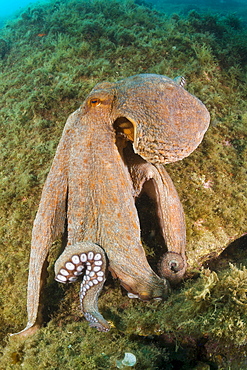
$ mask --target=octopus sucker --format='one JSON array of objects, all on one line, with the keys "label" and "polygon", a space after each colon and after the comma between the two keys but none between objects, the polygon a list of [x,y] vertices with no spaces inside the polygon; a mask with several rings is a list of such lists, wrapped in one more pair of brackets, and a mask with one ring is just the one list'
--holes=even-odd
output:
[{"label": "octopus sucker", "polygon": [[163,256],[159,264],[159,268],[160,276],[169,280],[170,284],[176,284],[180,282],[185,273],[187,264],[185,255],[186,241],[186,236],[185,219],[182,205],[180,201],[176,190],[169,175],[165,170],[162,165],[155,165],[148,162],[138,155],[134,153],[132,143],[127,140],[123,148],[121,143],[119,149],[122,155],[124,161],[128,167],[132,180],[135,193],[135,198],[144,192],[153,200],[156,206],[156,211],[162,234],[167,248],[167,252]]},{"label": "octopus sucker", "polygon": [[104,250],[99,246],[94,243],[88,241],[86,242],[78,242],[71,246],[67,247],[55,263],[55,280],[62,283],[71,283],[78,280],[81,276],[82,279],[79,296],[80,300],[81,309],[86,319],[90,324],[90,326],[95,327],[100,331],[108,331],[110,327],[108,323],[98,311],[97,300],[95,299],[100,293],[104,285],[107,266],[107,262]]},{"label": "octopus sucker", "polygon": [[[43,290],[47,275],[47,262],[48,254],[53,242],[63,233],[67,239],[64,251],[55,263],[55,278],[60,283],[71,283],[81,278],[80,299],[82,312],[90,325],[101,331],[109,331],[109,324],[98,311],[98,298],[104,284],[108,269],[129,293],[143,300],[156,299],[166,299],[170,292],[170,283],[176,283],[183,278],[186,268],[186,235],[183,209],[175,188],[163,165],[172,162],[181,160],[195,150],[202,140],[210,121],[209,113],[201,101],[186,91],[183,87],[184,81],[180,78],[175,81],[165,76],[152,74],[141,74],[115,82],[104,82],[97,84],[77,111],[70,115],[65,125],[51,168],[44,185],[38,210],[33,225],[27,294],[27,304],[28,322],[26,328],[17,334],[24,336],[34,333],[42,324]],[[161,277],[153,271],[147,260],[140,236],[141,232],[135,200],[144,191],[156,202],[157,214],[167,248],[159,268]]]},{"label": "octopus sucker", "polygon": [[170,283],[174,285],[180,282],[184,275],[187,265],[185,257],[182,254],[174,252],[168,252],[163,255],[158,264],[158,269],[160,276],[169,279]]}]

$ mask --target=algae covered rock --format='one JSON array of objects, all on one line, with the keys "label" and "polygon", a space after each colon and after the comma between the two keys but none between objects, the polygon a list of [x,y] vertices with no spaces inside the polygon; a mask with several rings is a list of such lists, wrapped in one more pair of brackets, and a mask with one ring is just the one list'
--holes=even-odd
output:
[{"label": "algae covered rock", "polygon": [[0,58],[3,58],[6,54],[8,51],[8,45],[6,41],[4,39],[0,38]]}]

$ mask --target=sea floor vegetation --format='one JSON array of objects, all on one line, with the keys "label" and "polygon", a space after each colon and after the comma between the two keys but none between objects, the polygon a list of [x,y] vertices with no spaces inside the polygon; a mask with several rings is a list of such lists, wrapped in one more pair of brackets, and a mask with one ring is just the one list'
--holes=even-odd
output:
[{"label": "sea floor vegetation", "polygon": [[[115,369],[127,351],[137,356],[133,369],[246,369],[247,333],[247,248],[246,221],[247,197],[247,29],[235,14],[201,14],[194,10],[187,13],[169,15],[159,12],[143,1],[61,0],[47,4],[30,6],[15,19],[8,22],[0,31],[0,246],[0,272],[1,276],[0,311],[0,369],[63,369],[68,366],[72,369]],[[42,188],[68,115],[79,107],[84,98],[96,83],[105,80],[113,81],[140,73],[156,73],[174,77],[184,75],[187,81],[186,89],[204,102],[211,114],[211,125],[202,143],[196,151],[183,161],[166,166],[179,193],[186,215],[188,240],[187,253],[189,268],[184,282],[175,289],[167,301],[146,303],[129,299],[118,283],[109,277],[99,301],[99,307],[105,318],[111,322],[113,328],[107,333],[99,333],[88,327],[79,310],[78,284],[62,287],[54,281],[53,265],[60,242],[55,242],[50,255],[49,276],[45,294],[45,326],[24,342],[7,335],[23,329],[26,323],[26,292],[32,223],[38,206]],[[159,251],[159,239],[155,218],[150,215],[148,199],[139,199],[138,205],[146,250],[151,264],[155,262],[155,256]]]}]

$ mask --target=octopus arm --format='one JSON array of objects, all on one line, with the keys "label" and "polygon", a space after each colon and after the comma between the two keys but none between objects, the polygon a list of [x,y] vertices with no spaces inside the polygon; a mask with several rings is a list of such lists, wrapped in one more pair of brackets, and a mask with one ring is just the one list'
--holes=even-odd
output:
[{"label": "octopus arm", "polygon": [[135,196],[139,196],[140,192],[145,192],[155,203],[162,234],[165,241],[168,252],[164,255],[160,263],[159,271],[162,277],[167,278],[170,282],[175,284],[180,281],[184,274],[187,266],[185,254],[186,242],[186,230],[184,212],[176,190],[170,177],[162,165],[158,164],[151,164],[138,155],[133,152],[132,145],[128,144],[123,151],[124,160],[127,164],[132,180],[135,192]]},{"label": "octopus arm", "polygon": [[55,278],[58,282],[65,283],[71,283],[76,281],[81,278],[80,299],[81,309],[86,319],[89,323],[91,327],[95,327],[98,331],[102,331],[104,332],[109,331],[110,327],[109,323],[103,317],[98,310],[98,298],[104,284],[106,277],[106,267],[107,262],[104,250],[98,245],[89,241],[84,242],[80,242],[67,246],[64,251],[55,263]]},{"label": "octopus arm", "polygon": [[186,233],[185,218],[182,205],[177,192],[170,177],[166,171],[163,165],[157,164],[153,165],[149,165],[153,166],[152,177],[152,182],[151,189],[148,189],[149,182],[146,183],[146,188],[148,193],[155,198],[157,206],[157,212],[162,232],[168,251],[162,258],[159,265],[159,271],[162,277],[166,277],[171,283],[178,283],[182,278],[186,270],[187,265],[185,253],[186,243]]},{"label": "octopus arm", "polygon": [[42,289],[46,280],[47,272],[46,274],[48,252],[53,242],[64,230],[66,215],[66,208],[68,181],[68,166],[72,126],[75,119],[76,112],[68,118],[52,164],[52,165],[44,186],[39,207],[34,222],[32,234],[31,251],[30,256],[27,295],[27,304],[28,322],[26,328],[20,332],[12,335],[20,335],[24,337],[29,335],[36,331],[40,326],[42,321]]}]

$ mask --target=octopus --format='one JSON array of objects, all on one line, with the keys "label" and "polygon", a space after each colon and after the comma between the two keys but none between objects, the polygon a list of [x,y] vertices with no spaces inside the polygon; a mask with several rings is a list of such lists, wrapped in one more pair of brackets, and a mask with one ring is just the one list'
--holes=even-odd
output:
[{"label": "octopus", "polygon": [[[37,214],[33,225],[27,294],[27,304],[28,322],[26,328],[17,334],[29,335],[42,325],[42,294],[46,279],[47,259],[52,244],[61,234],[65,235],[66,243],[64,250],[55,263],[55,279],[61,283],[71,283],[81,279],[80,294],[79,292],[81,310],[90,326],[106,332],[111,326],[98,310],[98,299],[109,270],[127,291],[129,296],[146,301],[152,299],[166,299],[173,285],[181,281],[186,271],[186,233],[184,212],[176,190],[171,179],[165,169],[164,164],[181,160],[195,150],[202,140],[210,121],[209,114],[202,102],[185,90],[182,84],[165,76],[152,74],[140,74],[115,82],[103,82],[96,85],[79,108],[67,120],[49,173],[44,186]],[[141,229],[135,201],[144,192],[155,202],[157,217],[166,248],[155,273],[148,263],[141,239]]]}]

